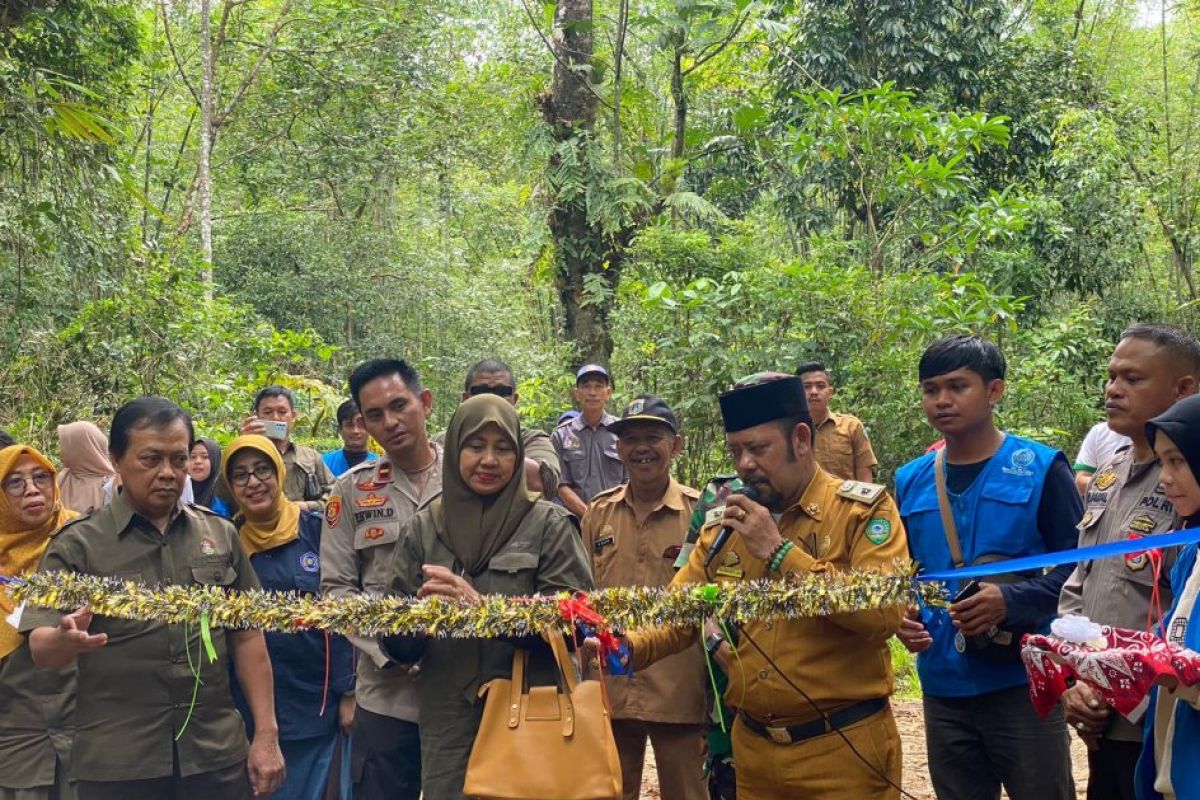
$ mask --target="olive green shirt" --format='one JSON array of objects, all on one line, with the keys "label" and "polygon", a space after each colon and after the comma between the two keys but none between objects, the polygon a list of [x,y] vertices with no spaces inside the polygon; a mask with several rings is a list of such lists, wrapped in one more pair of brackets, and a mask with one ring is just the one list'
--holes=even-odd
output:
[{"label": "olive green shirt", "polygon": [[0,789],[30,789],[55,785],[57,763],[67,767],[75,724],[76,680],[77,666],[72,664],[60,669],[39,669],[33,664],[28,645],[23,645],[0,660],[0,766]]},{"label": "olive green shirt", "polygon": [[[475,575],[464,576],[480,594],[523,596],[592,589],[594,585],[589,563],[578,534],[565,508],[539,499],[510,538],[489,560],[486,568]],[[420,698],[422,706],[454,691],[474,701],[481,683],[499,676],[510,676],[514,646],[499,640],[433,639],[421,660]],[[440,565],[462,575],[464,567],[436,533],[432,509],[423,509],[405,524],[391,564],[390,594],[413,596],[424,582],[423,564]]]},{"label": "olive green shirt", "polygon": [[[108,634],[108,644],[98,650],[78,656],[77,730],[71,754],[71,779],[90,781],[125,781],[166,777],[173,775],[173,750],[177,751],[179,774],[185,777],[230,767],[247,757],[246,728],[230,696],[227,637],[224,628],[211,629],[217,659],[211,663],[205,656],[198,625],[179,625],[95,616],[89,631]],[[177,508],[164,536],[151,523],[136,513],[122,493],[110,505],[64,525],[51,541],[39,567],[40,571],[69,571],[121,578],[149,585],[217,585],[233,590],[258,589],[260,584],[231,524],[214,513],[195,505]],[[61,611],[27,608],[21,618],[21,632],[60,625]],[[199,667],[199,685],[188,662]]]}]

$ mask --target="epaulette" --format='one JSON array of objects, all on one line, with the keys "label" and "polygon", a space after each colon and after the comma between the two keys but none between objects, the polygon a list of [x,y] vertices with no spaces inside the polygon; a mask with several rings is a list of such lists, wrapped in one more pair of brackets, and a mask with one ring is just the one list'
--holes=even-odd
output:
[{"label": "epaulette", "polygon": [[842,483],[837,492],[838,496],[870,505],[878,501],[887,489],[884,485],[852,480],[847,480]]},{"label": "epaulette", "polygon": [[681,484],[680,486],[681,493],[686,497],[693,500],[699,500],[701,496],[701,492],[695,488]]},{"label": "epaulette", "polygon": [[100,509],[93,509],[92,511],[75,517],[65,522],[49,534],[51,539],[69,527],[88,519]]},{"label": "epaulette", "polygon": [[625,484],[618,484],[618,485],[602,491],[593,496],[589,502],[589,503],[609,497],[621,489],[625,488]]}]

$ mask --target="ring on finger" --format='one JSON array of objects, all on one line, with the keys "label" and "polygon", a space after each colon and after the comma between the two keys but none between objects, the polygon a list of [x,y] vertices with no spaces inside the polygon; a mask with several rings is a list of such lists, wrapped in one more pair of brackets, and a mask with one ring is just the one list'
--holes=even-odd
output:
[{"label": "ring on finger", "polygon": [[1086,728],[1085,723],[1081,721],[1075,723],[1076,729],[1081,732],[1084,732]]}]

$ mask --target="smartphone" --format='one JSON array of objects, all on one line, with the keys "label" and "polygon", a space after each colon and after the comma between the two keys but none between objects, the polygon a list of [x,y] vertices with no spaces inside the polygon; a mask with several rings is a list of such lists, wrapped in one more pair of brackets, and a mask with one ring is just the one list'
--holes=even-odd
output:
[{"label": "smartphone", "polygon": [[979,592],[981,588],[978,580],[971,580],[961,588],[959,592],[953,597],[952,604],[956,604],[969,598]]},{"label": "smartphone", "polygon": [[266,420],[261,420],[264,427],[263,435],[270,439],[280,441],[286,441],[288,434],[288,424],[282,421]]}]

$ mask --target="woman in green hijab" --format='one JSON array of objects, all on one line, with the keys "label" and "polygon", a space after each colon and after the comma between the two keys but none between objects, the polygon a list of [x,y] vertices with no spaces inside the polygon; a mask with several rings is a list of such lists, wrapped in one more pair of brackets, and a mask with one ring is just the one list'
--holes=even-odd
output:
[{"label": "woman in green hijab", "polygon": [[[523,470],[524,454],[518,419],[512,405],[495,395],[479,395],[464,401],[454,414],[446,435],[442,495],[406,523],[394,552],[391,591],[399,595],[440,596],[471,601],[486,593],[519,596],[591,589],[594,584],[579,535],[564,508],[541,500],[527,489]],[[530,648],[530,683],[554,684],[555,666],[548,646],[535,636],[520,641],[441,639],[400,636],[383,638],[382,645],[398,663],[420,662],[419,693],[422,747],[422,787],[424,800],[458,800],[462,798],[467,763],[483,711],[478,687],[496,677],[510,677],[515,645]]]}]

